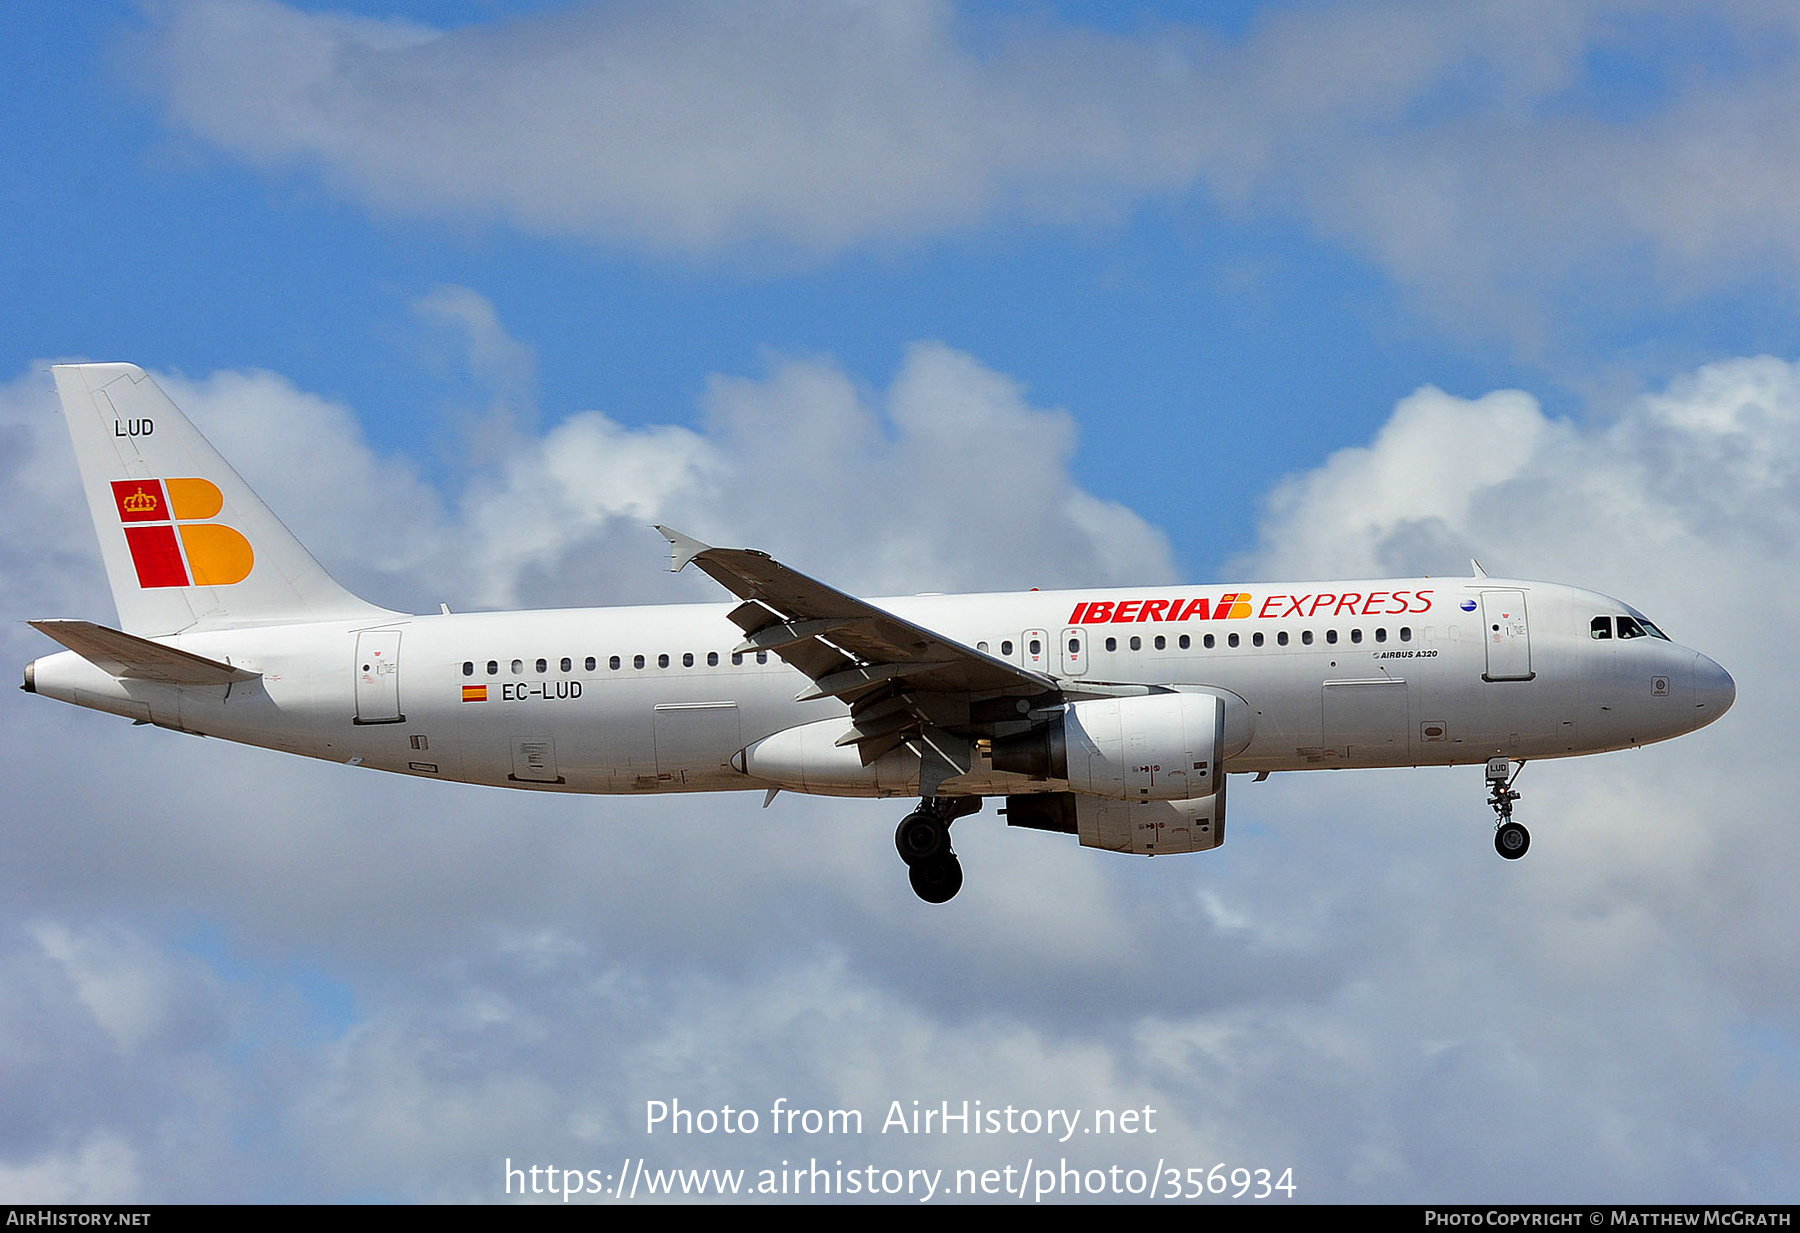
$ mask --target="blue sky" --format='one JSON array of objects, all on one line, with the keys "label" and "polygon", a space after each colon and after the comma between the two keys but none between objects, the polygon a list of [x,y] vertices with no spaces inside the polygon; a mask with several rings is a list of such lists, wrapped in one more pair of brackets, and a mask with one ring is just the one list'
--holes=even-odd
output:
[{"label": "blue sky", "polygon": [[[1231,845],[1187,863],[1117,861],[966,821],[970,889],[940,913],[923,913],[894,872],[885,805],[801,800],[565,801],[409,782],[141,730],[4,690],[10,818],[0,893],[0,1199],[493,1199],[501,1159],[536,1154],[582,1168],[659,1148],[632,1129],[643,1102],[977,1100],[1170,1110],[1164,1146],[1185,1159],[1294,1166],[1310,1199],[1793,1201],[1800,1015],[1785,767],[1792,667],[1767,615],[1800,603],[1800,24],[1785,5],[1588,3],[1109,5],[282,4],[265,0],[10,6],[0,18],[0,570],[17,664],[49,649],[23,619],[111,614],[42,365],[60,358],[133,361],[151,369],[334,572],[374,601],[420,610],[718,597],[703,578],[668,579],[654,519],[771,550],[843,587],[874,593],[1112,582],[1459,572],[1467,562],[1616,592],[1735,672],[1744,693],[1727,722],[1661,749],[1533,768],[1525,783],[1535,848],[1516,869],[1491,857],[1478,774],[1297,775],[1234,790]],[[856,1152],[953,1167],[1000,1155],[867,1141]],[[747,1164],[735,1146],[709,1142],[667,1163]]]},{"label": "blue sky", "polygon": [[[99,5],[9,18],[7,112],[19,120],[5,147],[7,277],[19,314],[6,339],[13,372],[44,356],[145,356],[168,368],[265,367],[357,407],[375,444],[438,464],[444,405],[474,396],[409,305],[441,283],[476,288],[536,356],[536,401],[546,422],[592,407],[630,424],[689,421],[706,375],[759,373],[767,355],[832,355],[864,382],[887,381],[909,342],[931,339],[968,351],[1023,383],[1037,403],[1066,408],[1084,427],[1076,473],[1109,500],[1182,491],[1182,512],[1165,518],[1186,573],[1212,576],[1244,548],[1258,500],[1272,482],[1368,435],[1398,398],[1427,382],[1464,394],[1516,384],[1571,412],[1597,369],[1619,382],[1654,382],[1708,354],[1792,350],[1792,314],[1764,311],[1785,289],[1740,282],[1701,316],[1626,293],[1561,314],[1549,344],[1418,307],[1419,293],[1288,207],[1244,208],[1187,186],[1066,220],[977,222],[815,253],[789,236],[760,237],[713,252],[649,250],[603,230],[549,237],[520,232],[501,217],[411,219],[359,207],[306,164],[249,167],[168,119],[144,42],[158,33],[157,6]],[[1611,108],[1666,75],[1651,56],[1616,61],[1541,106]],[[519,14],[554,14],[548,5],[397,6],[371,12],[479,30]],[[1057,25],[1061,11],[1023,9],[977,14],[974,23]],[[1259,19],[1234,11],[1206,36],[1228,47]],[[1128,18],[1106,6],[1116,29],[1168,29],[1167,13]],[[1068,20],[1092,20],[1096,11],[1074,5]]]}]

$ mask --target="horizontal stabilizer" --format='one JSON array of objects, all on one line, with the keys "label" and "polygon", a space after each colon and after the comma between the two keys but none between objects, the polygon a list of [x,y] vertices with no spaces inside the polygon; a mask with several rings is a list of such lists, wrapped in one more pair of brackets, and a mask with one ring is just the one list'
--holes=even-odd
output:
[{"label": "horizontal stabilizer", "polygon": [[35,620],[29,624],[116,678],[145,680],[178,685],[225,685],[235,681],[255,680],[262,674],[239,668],[93,623],[79,620]]}]

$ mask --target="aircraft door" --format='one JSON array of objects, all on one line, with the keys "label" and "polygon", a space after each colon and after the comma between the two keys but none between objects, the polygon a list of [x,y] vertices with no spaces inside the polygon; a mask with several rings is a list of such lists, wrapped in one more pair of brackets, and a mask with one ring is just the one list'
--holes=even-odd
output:
[{"label": "aircraft door", "polygon": [[1025,630],[1021,635],[1020,656],[1021,667],[1045,673],[1050,672],[1050,647],[1047,632],[1041,629]]},{"label": "aircraft door", "polygon": [[1087,670],[1087,651],[1085,630],[1081,628],[1069,628],[1064,630],[1060,644],[1062,671],[1063,676],[1077,676],[1085,674]]},{"label": "aircraft door", "polygon": [[355,724],[403,723],[405,717],[399,710],[398,667],[401,633],[394,630],[361,632],[357,636],[355,669]]},{"label": "aircraft door", "polygon": [[690,773],[711,775],[728,767],[732,758],[744,745],[741,735],[739,710],[735,701],[658,704],[653,711],[654,755],[659,782],[685,784]]},{"label": "aircraft door", "polygon": [[1486,672],[1483,678],[1489,681],[1530,680],[1534,675],[1531,667],[1528,625],[1524,594],[1520,591],[1482,591],[1484,638],[1486,646]]}]

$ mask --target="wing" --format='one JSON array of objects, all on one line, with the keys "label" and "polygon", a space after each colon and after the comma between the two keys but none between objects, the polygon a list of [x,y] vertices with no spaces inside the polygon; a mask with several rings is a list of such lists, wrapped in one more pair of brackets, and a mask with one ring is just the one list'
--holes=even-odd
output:
[{"label": "wing", "polygon": [[1017,721],[1021,714],[1060,697],[1058,681],[984,653],[812,579],[755,550],[714,548],[668,527],[655,528],[673,545],[671,570],[677,572],[690,561],[743,601],[729,616],[747,634],[738,651],[770,650],[814,681],[796,700],[836,696],[851,705],[851,725],[839,745],[856,744],[865,766],[903,743],[913,747],[930,766],[934,754],[958,775],[969,771],[968,742],[1000,719]]}]

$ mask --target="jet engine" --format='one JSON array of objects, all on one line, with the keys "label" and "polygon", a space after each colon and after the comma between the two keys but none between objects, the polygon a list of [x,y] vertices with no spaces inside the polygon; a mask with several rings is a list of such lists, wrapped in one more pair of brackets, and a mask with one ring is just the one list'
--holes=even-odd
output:
[{"label": "jet engine", "polygon": [[1027,732],[992,742],[993,768],[1046,780],[1065,780],[1071,792],[1122,801],[1181,801],[1213,796],[1222,784],[1221,756],[1225,743],[1225,703],[1219,696],[1207,693],[1173,692],[1126,697],[1091,699],[1071,703],[1051,721]]}]

